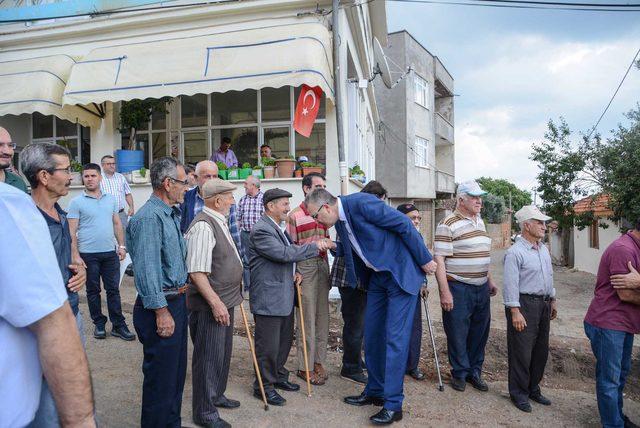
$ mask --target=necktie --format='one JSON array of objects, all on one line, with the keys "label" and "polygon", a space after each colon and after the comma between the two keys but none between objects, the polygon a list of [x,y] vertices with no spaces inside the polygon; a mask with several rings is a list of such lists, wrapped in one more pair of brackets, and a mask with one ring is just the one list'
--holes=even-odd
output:
[{"label": "necktie", "polygon": [[357,284],[357,279],[356,277],[354,264],[353,260],[352,249],[348,233],[344,221],[338,221],[335,225],[336,231],[338,235],[343,249],[343,253],[342,255],[344,259],[346,272],[346,279],[348,283],[351,288],[356,288]]}]

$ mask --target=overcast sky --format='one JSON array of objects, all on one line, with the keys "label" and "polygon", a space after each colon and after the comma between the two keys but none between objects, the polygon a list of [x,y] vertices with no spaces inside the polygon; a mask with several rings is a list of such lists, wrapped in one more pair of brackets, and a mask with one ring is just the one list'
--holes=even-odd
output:
[{"label": "overcast sky", "polygon": [[[389,32],[406,29],[434,55],[439,56],[455,80],[455,104],[456,182],[483,176],[509,179],[528,191],[534,186],[537,166],[528,159],[532,144],[542,140],[548,119],[564,116],[572,130],[585,132],[593,126],[609,100],[640,45],[640,13],[616,13],[512,9],[397,3],[389,1],[387,5]],[[622,115],[640,101],[640,70],[633,68],[598,129],[605,137],[619,123],[628,123]]]}]

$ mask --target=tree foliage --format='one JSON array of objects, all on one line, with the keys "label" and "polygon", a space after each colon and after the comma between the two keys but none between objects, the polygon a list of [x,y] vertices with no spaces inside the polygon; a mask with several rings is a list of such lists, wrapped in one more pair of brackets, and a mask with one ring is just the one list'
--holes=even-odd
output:
[{"label": "tree foliage", "polygon": [[502,222],[506,213],[505,201],[503,197],[499,196],[489,193],[482,196],[483,203],[482,207],[481,216],[487,223],[494,224],[498,224]]},{"label": "tree foliage", "polygon": [[122,134],[129,132],[129,150],[134,149],[137,132],[143,125],[149,121],[154,113],[167,113],[166,104],[172,100],[166,97],[161,99],[147,99],[143,100],[137,99],[122,102],[120,107],[119,118],[119,129]]},{"label": "tree foliage", "polygon": [[504,179],[497,179],[486,177],[481,177],[476,180],[483,190],[493,195],[502,197],[506,206],[508,205],[511,197],[512,210],[515,212],[524,206],[532,204],[531,194],[527,191],[519,189],[514,183]]}]

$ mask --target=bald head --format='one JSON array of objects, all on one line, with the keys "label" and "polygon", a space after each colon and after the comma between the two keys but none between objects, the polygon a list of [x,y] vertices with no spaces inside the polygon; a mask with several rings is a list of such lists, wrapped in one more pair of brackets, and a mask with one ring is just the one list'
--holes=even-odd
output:
[{"label": "bald head", "polygon": [[197,183],[199,188],[202,189],[203,185],[209,180],[218,177],[218,169],[217,165],[213,162],[209,160],[203,160],[196,164],[195,172]]},{"label": "bald head", "polygon": [[11,165],[14,152],[13,143],[9,132],[4,128],[0,126],[0,170],[8,169]]}]

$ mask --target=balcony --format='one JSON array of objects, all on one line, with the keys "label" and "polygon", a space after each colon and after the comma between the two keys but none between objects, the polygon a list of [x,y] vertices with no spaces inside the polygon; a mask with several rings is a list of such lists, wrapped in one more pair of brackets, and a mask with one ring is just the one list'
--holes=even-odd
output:
[{"label": "balcony", "polygon": [[451,194],[455,193],[456,184],[455,183],[455,179],[453,175],[442,171],[436,171],[436,193],[447,193]]},{"label": "balcony", "polygon": [[435,123],[436,145],[450,145],[454,144],[454,132],[453,125],[448,121],[439,113],[435,113]]},{"label": "balcony", "polygon": [[434,69],[436,88],[438,93],[442,96],[452,96],[454,89],[454,81],[451,75],[442,63],[438,57],[435,57],[434,65]]}]

